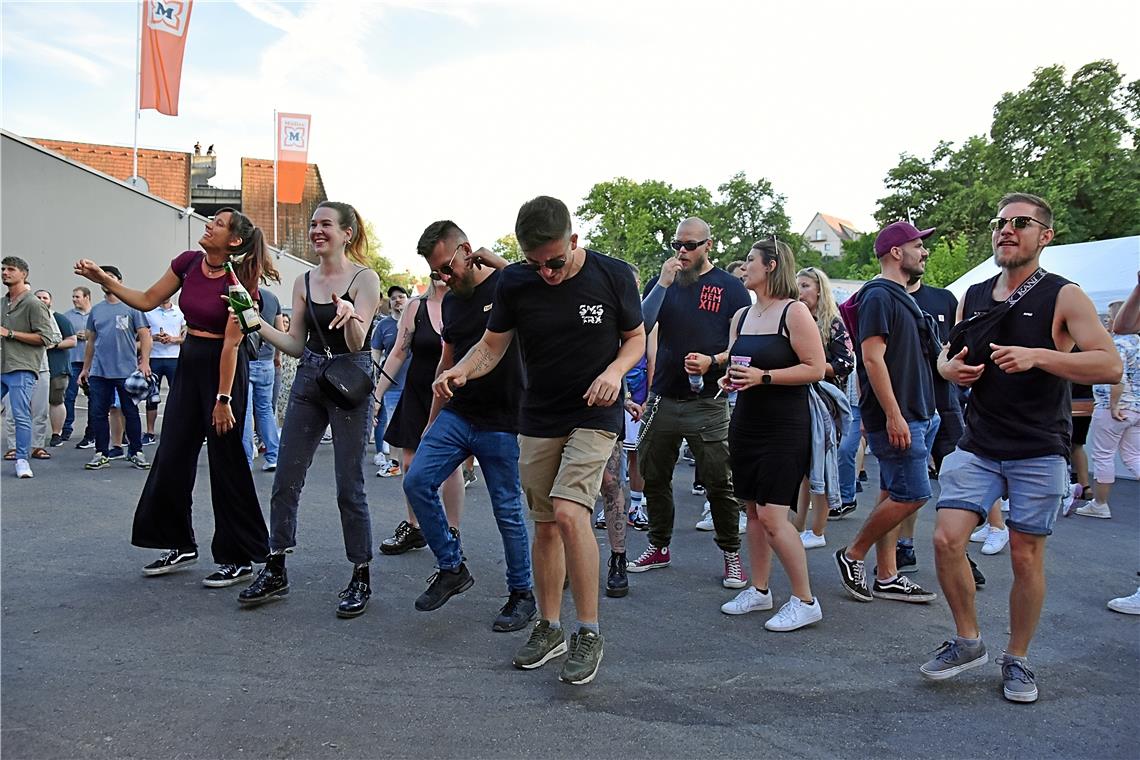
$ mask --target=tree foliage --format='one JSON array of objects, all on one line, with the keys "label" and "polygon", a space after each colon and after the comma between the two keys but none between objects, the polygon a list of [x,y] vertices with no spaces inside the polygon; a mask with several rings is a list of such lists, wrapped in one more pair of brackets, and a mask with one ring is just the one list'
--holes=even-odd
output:
[{"label": "tree foliage", "polygon": [[514,233],[509,233],[497,239],[491,246],[491,251],[497,255],[501,256],[509,262],[514,262],[521,261],[523,258],[517,239]]}]

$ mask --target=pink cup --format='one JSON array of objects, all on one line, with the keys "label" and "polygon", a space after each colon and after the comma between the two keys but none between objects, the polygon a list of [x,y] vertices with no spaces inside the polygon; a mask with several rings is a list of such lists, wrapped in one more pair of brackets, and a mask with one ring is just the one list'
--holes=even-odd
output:
[{"label": "pink cup", "polygon": [[[750,367],[751,360],[751,356],[744,356],[734,355],[730,357],[730,366],[735,365],[743,367]],[[730,382],[730,386],[734,391],[740,389],[740,387]]]}]

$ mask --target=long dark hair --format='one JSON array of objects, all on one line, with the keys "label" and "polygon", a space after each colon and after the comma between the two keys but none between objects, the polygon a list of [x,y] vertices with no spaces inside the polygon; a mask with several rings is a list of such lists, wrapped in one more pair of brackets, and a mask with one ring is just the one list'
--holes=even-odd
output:
[{"label": "long dark hair", "polygon": [[245,215],[235,209],[226,207],[219,210],[215,216],[222,213],[230,213],[229,233],[232,240],[240,238],[241,242],[237,245],[227,245],[227,254],[232,258],[242,257],[235,267],[235,273],[243,285],[253,294],[259,283],[280,282],[280,275],[275,267],[262,231]]}]

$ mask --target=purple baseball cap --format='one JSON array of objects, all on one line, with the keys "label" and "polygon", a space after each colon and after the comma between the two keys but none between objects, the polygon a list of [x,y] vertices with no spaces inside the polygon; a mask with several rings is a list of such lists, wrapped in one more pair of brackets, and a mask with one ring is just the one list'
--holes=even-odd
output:
[{"label": "purple baseball cap", "polygon": [[935,232],[937,228],[931,228],[924,230],[920,230],[908,222],[904,221],[897,221],[887,226],[880,231],[875,240],[874,247],[877,257],[885,256],[893,247],[900,246],[915,239],[925,239]]}]

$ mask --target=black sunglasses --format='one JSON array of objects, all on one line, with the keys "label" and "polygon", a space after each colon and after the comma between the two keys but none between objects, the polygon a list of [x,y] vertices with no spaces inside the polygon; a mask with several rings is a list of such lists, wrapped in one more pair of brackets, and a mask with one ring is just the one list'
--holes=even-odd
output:
[{"label": "black sunglasses", "polygon": [[1040,225],[1048,230],[1050,226],[1041,221],[1029,216],[1015,216],[1008,219],[1001,217],[996,217],[990,221],[991,230],[998,231],[1004,228],[1008,224],[1012,224],[1013,228],[1017,230],[1023,230],[1032,222]]},{"label": "black sunglasses", "polygon": [[559,270],[566,266],[567,262],[567,255],[549,259],[545,262],[541,263],[537,263],[529,261],[522,262],[522,266],[527,269],[533,271],[537,271],[543,268],[553,271]]},{"label": "black sunglasses", "polygon": [[454,275],[454,271],[451,265],[454,261],[457,254],[462,248],[464,244],[460,243],[453,255],[447,264],[442,266],[437,270],[431,271],[429,276],[432,280],[441,281],[444,275],[450,277]]},{"label": "black sunglasses", "polygon": [[688,251],[693,251],[708,242],[708,238],[698,241],[686,241],[674,240],[670,243],[670,247],[675,251],[679,251],[683,248]]}]

